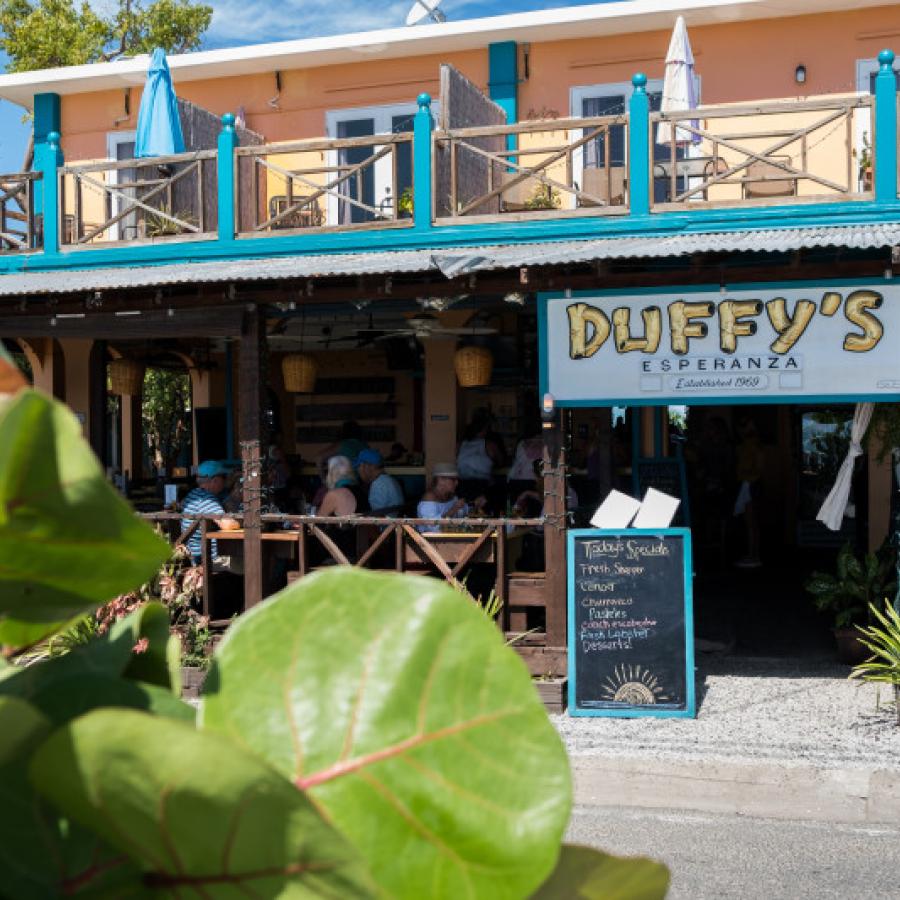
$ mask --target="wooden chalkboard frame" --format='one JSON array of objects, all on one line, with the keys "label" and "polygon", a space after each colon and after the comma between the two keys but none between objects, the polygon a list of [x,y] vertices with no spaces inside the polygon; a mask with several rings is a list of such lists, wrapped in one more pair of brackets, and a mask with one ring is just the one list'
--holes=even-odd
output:
[{"label": "wooden chalkboard frame", "polygon": [[[573,529],[567,532],[567,605],[569,629],[568,654],[568,713],[574,717],[611,717],[626,718],[653,717],[696,718],[695,654],[694,641],[692,547],[691,529],[687,528],[667,528],[663,529]],[[575,543],[577,539],[610,537],[627,538],[637,536],[678,536],[682,538],[684,584],[685,689],[685,704],[683,709],[662,709],[651,706],[624,706],[617,708],[582,708],[577,706],[576,664],[577,642],[573,633],[576,620],[575,599]]]}]

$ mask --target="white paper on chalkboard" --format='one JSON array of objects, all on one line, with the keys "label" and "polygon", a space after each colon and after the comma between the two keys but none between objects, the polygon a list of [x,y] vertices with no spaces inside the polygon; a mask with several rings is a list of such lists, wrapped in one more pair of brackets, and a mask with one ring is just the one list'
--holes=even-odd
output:
[{"label": "white paper on chalkboard", "polygon": [[641,502],[617,490],[612,490],[597,510],[591,520],[591,524],[596,528],[607,529],[618,529],[627,528],[641,507]]},{"label": "white paper on chalkboard", "polygon": [[647,491],[638,511],[632,523],[633,528],[668,528],[674,519],[681,501],[677,498],[650,487]]}]

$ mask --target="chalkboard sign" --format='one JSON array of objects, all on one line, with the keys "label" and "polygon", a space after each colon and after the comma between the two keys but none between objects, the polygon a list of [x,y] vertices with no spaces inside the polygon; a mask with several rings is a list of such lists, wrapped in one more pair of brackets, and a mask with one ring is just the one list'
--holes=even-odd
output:
[{"label": "chalkboard sign", "polygon": [[695,716],[691,549],[690,530],[672,528],[655,530],[572,530],[568,535],[569,684],[569,714],[576,716]]}]

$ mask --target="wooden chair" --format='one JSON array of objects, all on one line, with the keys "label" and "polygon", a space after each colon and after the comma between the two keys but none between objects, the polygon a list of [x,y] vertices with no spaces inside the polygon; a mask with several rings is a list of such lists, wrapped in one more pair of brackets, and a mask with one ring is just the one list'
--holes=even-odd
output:
[{"label": "wooden chair", "polygon": [[621,166],[607,167],[584,167],[582,174],[582,191],[605,202],[599,203],[580,196],[578,206],[583,207],[608,206],[619,206],[624,205],[625,199],[626,177],[626,168]]},{"label": "wooden chair", "polygon": [[[765,199],[797,195],[797,178],[789,175],[779,166],[765,160],[755,160],[747,166],[747,173],[742,182],[744,199]],[[788,166],[792,165],[792,158],[788,156],[773,156],[769,159],[784,163]]]},{"label": "wooden chair", "polygon": [[[272,225],[272,229],[281,229],[311,227],[321,226],[324,222],[323,212],[317,201],[295,210]],[[302,202],[307,198],[301,195],[293,195],[289,205],[286,195],[277,195],[270,198],[269,203],[269,219],[273,218],[286,210],[290,207]]]}]

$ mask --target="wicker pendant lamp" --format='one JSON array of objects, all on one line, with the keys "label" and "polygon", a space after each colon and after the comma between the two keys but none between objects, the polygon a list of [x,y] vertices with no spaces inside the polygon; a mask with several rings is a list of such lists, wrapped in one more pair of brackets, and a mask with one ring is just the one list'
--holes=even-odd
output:
[{"label": "wicker pendant lamp", "polygon": [[142,393],[145,370],[144,364],[136,360],[124,358],[111,360],[108,367],[110,390],[112,394],[137,396]]},{"label": "wicker pendant lamp", "polygon": [[488,348],[477,346],[466,346],[455,351],[454,364],[458,382],[462,388],[485,386],[490,384],[493,365],[493,354]]},{"label": "wicker pendant lamp", "polygon": [[282,371],[285,388],[288,392],[297,393],[310,393],[314,391],[318,370],[318,362],[311,356],[304,353],[294,353],[285,355],[282,359]]}]

